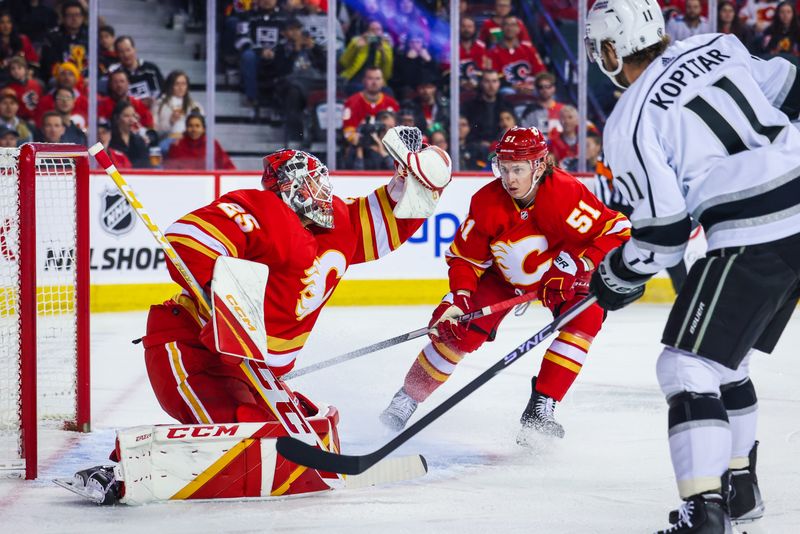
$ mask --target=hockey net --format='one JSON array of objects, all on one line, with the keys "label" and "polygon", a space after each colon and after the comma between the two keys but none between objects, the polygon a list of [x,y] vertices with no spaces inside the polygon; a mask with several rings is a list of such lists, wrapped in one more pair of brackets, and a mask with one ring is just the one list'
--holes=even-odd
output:
[{"label": "hockey net", "polygon": [[89,431],[88,310],[88,157],[84,148],[73,145],[26,144],[19,149],[0,149],[0,475],[24,473],[27,479],[36,478],[39,443],[43,436],[63,430]]}]

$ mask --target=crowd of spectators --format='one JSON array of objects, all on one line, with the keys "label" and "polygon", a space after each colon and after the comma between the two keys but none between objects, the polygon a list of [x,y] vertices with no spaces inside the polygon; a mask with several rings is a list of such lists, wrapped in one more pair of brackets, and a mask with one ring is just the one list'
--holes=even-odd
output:
[{"label": "crowd of spectators", "polygon": [[[321,77],[325,70],[322,59],[326,46],[336,46],[338,93],[343,106],[343,128],[340,149],[344,168],[381,169],[392,167],[377,139],[392,124],[414,124],[423,131],[427,142],[449,147],[449,3],[435,0],[345,0],[337,3],[337,34],[322,44],[314,28],[329,4],[313,0],[254,0],[249,10],[240,2],[229,2],[221,51],[232,53],[230,63],[240,67],[246,101],[255,107],[266,101],[285,111],[287,138],[311,145],[312,129],[308,126],[315,114],[310,105],[324,105],[321,98],[308,98],[320,88],[308,83],[299,91],[287,92],[281,78],[292,77],[291,70],[270,69],[269,63],[282,44],[296,40],[291,35],[294,28],[303,28],[309,63]],[[554,155],[561,165],[577,167],[578,115],[557,69],[541,53],[531,38],[552,34],[536,11],[539,7],[514,0],[469,2],[459,1],[460,14],[458,75],[461,92],[458,138],[462,169],[486,169],[495,142],[510,125],[535,126],[547,135]],[[756,0],[720,0],[717,25],[721,32],[735,34],[756,56],[782,55],[796,61],[800,54],[800,32],[794,3]],[[711,31],[705,0],[662,0],[668,34],[676,41]],[[575,2],[568,0],[542,0],[542,4],[558,25],[576,22]],[[587,155],[602,151],[602,121],[587,125]],[[592,166],[597,158],[589,155],[586,161]],[[305,112],[304,124],[298,122]],[[318,65],[312,58],[319,54]]]},{"label": "crowd of spectators", "polygon": [[[577,167],[578,115],[554,59],[543,57],[533,40],[552,32],[536,11],[541,4],[558,24],[574,24],[577,15],[573,0],[543,0],[535,5],[514,0],[460,1],[459,65],[450,66],[449,4],[441,0],[229,0],[220,2],[220,69],[238,71],[244,104],[253,108],[256,121],[262,108],[271,108],[285,130],[284,142],[305,147],[324,138],[316,106],[324,106],[328,46],[336,47],[337,98],[342,104],[342,128],[339,145],[342,167],[357,169],[390,169],[392,164],[379,139],[393,125],[415,125],[423,131],[427,143],[447,148],[458,142],[463,170],[487,169],[496,140],[513,125],[539,128],[549,138],[554,156],[563,167]],[[0,3],[0,145],[18,145],[30,140],[87,143],[89,76],[98,76],[98,130],[117,166],[180,168],[202,167],[205,157],[205,121],[203,108],[191,97],[189,76],[183,70],[163,73],[157,64],[139,56],[134,35],[117,35],[112,21],[100,20],[98,72],[90,74],[88,56],[87,0],[23,0]],[[781,55],[800,65],[800,28],[795,1],[719,0],[717,30],[737,36],[755,56]],[[674,41],[710,31],[706,0],[662,0],[668,33]],[[587,163],[592,165],[602,150],[602,121],[587,125]],[[450,132],[450,70],[459,77],[460,94],[458,132]],[[231,160],[217,142],[213,159],[220,168],[231,168]],[[327,35],[326,10],[336,4],[336,34]]]},{"label": "crowd of spectators", "polygon": [[[48,2],[30,0],[0,3],[0,146],[13,147],[29,141],[86,144],[89,116],[89,36],[86,0],[67,0]],[[165,79],[158,65],[139,58],[134,37],[127,35],[117,36],[113,26],[102,20],[99,33],[98,82],[98,136],[119,168],[148,168],[156,166],[170,168],[203,168],[205,160],[205,121],[202,108],[189,95],[189,78],[183,71],[170,72]],[[218,144],[214,159],[220,168],[234,168],[230,160]]]}]

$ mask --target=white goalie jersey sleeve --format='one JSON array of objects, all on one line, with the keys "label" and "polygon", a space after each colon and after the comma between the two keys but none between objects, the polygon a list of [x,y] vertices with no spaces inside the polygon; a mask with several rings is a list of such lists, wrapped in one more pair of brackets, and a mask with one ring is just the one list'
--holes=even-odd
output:
[{"label": "white goalie jersey sleeve", "polygon": [[764,61],[752,57],[736,37],[719,34],[702,34],[671,45],[622,96],[608,120],[604,134],[604,151],[616,184],[634,208],[631,217],[632,237],[623,250],[624,264],[637,274],[653,274],[680,261],[694,223],[703,224],[710,250],[772,241],[800,232],[800,132],[790,124],[800,112],[800,78],[795,67],[781,58]]}]

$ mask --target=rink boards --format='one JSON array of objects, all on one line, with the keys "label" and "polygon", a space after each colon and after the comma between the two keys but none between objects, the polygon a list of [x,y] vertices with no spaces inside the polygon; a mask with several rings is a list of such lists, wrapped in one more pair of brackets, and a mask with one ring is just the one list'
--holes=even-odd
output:
[{"label": "rink boards", "polygon": [[[471,196],[493,178],[489,175],[459,173],[444,194],[435,213],[406,244],[389,256],[378,261],[351,267],[329,302],[333,305],[383,305],[434,304],[447,292],[447,270],[443,255],[467,213]],[[92,311],[123,311],[143,309],[174,294],[177,290],[168,277],[165,256],[106,175],[97,173],[91,176],[90,200],[91,216],[91,257]],[[153,219],[163,231],[174,221],[187,213],[208,203],[225,192],[237,189],[260,188],[260,173],[152,172],[125,173],[125,177]],[[389,181],[390,175],[335,173],[332,178],[335,195],[342,197],[363,196]],[[650,282],[645,299],[651,302],[669,301],[674,297],[667,277],[660,275]]]}]

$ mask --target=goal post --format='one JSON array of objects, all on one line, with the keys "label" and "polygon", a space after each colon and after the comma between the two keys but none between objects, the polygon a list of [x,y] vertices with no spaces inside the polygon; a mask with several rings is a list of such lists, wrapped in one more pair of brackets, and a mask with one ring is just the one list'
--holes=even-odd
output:
[{"label": "goal post", "polygon": [[38,452],[41,440],[40,427],[56,430],[90,431],[89,327],[89,163],[86,147],[67,144],[28,143],[17,149],[0,149],[0,215],[3,221],[0,236],[0,359],[0,468],[24,472],[27,479],[36,479],[38,471]]}]

